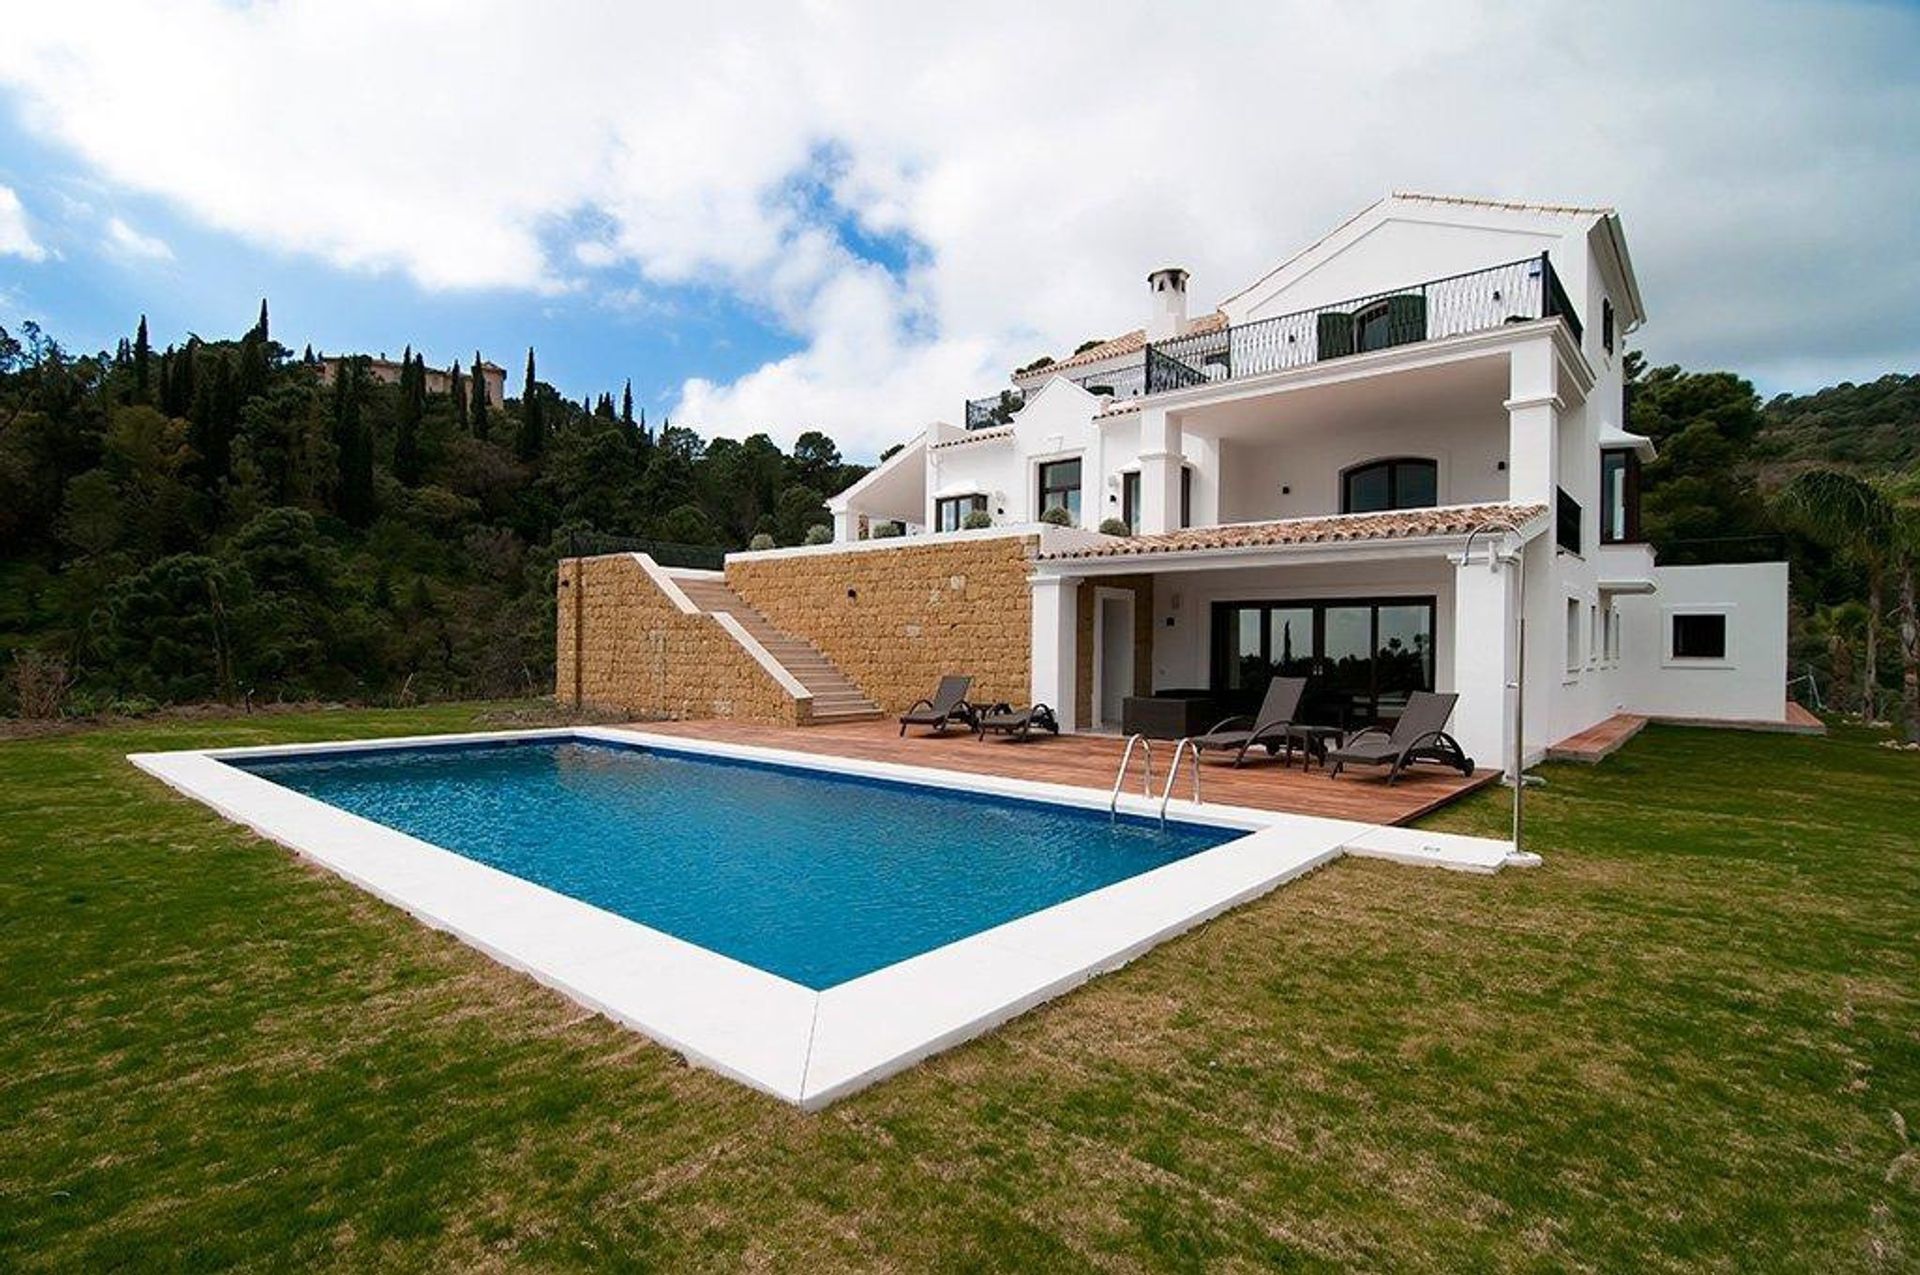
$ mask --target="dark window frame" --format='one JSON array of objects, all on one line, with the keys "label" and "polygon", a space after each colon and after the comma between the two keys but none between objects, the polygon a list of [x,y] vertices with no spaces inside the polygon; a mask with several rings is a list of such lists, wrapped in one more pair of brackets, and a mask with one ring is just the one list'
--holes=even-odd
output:
[{"label": "dark window frame", "polygon": [[[934,530],[938,532],[963,530],[966,517],[973,512],[985,512],[987,508],[987,496],[976,493],[960,496],[936,498],[935,507]],[[946,514],[951,506],[954,512],[953,526],[946,525]]]},{"label": "dark window frame", "polygon": [[[1277,610],[1309,609],[1313,614],[1310,659],[1316,684],[1325,680],[1326,611],[1346,607],[1372,607],[1370,644],[1375,653],[1367,706],[1341,726],[1366,724],[1378,718],[1380,695],[1378,655],[1380,612],[1383,608],[1423,607],[1430,641],[1424,686],[1415,689],[1435,690],[1440,670],[1437,595],[1383,595],[1379,596],[1320,596],[1298,599],[1242,598],[1213,601],[1209,609],[1209,688],[1218,696],[1230,696],[1228,665],[1235,658],[1233,638],[1237,633],[1237,613],[1248,608],[1260,611],[1261,661],[1270,667],[1275,663],[1273,656],[1272,613]],[[1256,702],[1266,688],[1244,687],[1240,693]],[[1307,717],[1323,716],[1309,700]]]},{"label": "dark window frame", "polygon": [[[1730,641],[1729,617],[1725,611],[1675,611],[1669,614],[1669,658],[1675,661],[1725,662],[1729,659]],[[1683,638],[1683,629],[1693,631]],[[1702,644],[1709,649],[1691,649]]]},{"label": "dark window frame", "polygon": [[[1043,515],[1053,505],[1049,503],[1049,496],[1056,493],[1071,494],[1071,499],[1063,499],[1058,503],[1079,521],[1084,488],[1084,465],[1081,457],[1065,457],[1037,463],[1038,513]],[[1050,471],[1073,466],[1075,477],[1071,484],[1049,485]]]},{"label": "dark window frame", "polygon": [[1603,297],[1602,312],[1601,335],[1603,348],[1609,355],[1615,352],[1615,314],[1611,299]]},{"label": "dark window frame", "polygon": [[[1439,507],[1440,499],[1437,461],[1431,458],[1416,456],[1390,456],[1370,459],[1342,470],[1340,476],[1340,510],[1341,514],[1388,512],[1410,509]],[[1383,468],[1387,471],[1387,504],[1381,508],[1358,509],[1353,508],[1353,488],[1355,480]],[[1424,468],[1431,476],[1433,500],[1430,504],[1401,504],[1400,492],[1402,469]]]},{"label": "dark window frame", "polygon": [[[1636,450],[1629,448],[1605,448],[1601,454],[1600,483],[1600,543],[1605,544],[1633,544],[1642,542],[1641,519],[1641,461]],[[1621,526],[1619,534],[1615,534],[1613,503],[1610,499],[1609,484],[1610,470],[1617,466],[1621,475]]]},{"label": "dark window frame", "polygon": [[1138,534],[1142,500],[1142,476],[1140,470],[1122,471],[1121,478],[1121,518],[1127,525],[1131,534]]},{"label": "dark window frame", "polygon": [[1192,526],[1191,516],[1193,474],[1193,467],[1183,464],[1181,468],[1180,493],[1180,512],[1179,525],[1183,530]]}]

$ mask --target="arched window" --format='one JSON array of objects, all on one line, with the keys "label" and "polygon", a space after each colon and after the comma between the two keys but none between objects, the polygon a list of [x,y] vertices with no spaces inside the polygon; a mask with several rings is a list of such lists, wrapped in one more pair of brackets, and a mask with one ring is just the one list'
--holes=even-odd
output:
[{"label": "arched window", "polygon": [[1436,461],[1422,458],[1389,458],[1369,462],[1346,470],[1342,476],[1342,513],[1358,513],[1433,507],[1438,503]]}]

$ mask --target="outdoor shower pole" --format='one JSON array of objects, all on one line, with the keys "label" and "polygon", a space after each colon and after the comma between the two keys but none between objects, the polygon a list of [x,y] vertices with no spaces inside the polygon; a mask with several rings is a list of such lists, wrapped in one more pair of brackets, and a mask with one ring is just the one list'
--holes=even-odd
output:
[{"label": "outdoor shower pole", "polygon": [[[1517,623],[1514,679],[1506,685],[1514,694],[1510,775],[1513,789],[1512,836],[1515,854],[1522,851],[1524,826],[1524,701],[1526,654],[1526,620],[1525,541],[1516,525],[1508,521],[1496,519],[1477,525],[1468,535],[1458,561],[1463,567],[1469,563],[1474,540],[1483,532],[1501,532],[1514,536],[1516,545],[1511,561],[1517,572],[1515,604]],[[1497,546],[1489,545],[1489,569],[1497,573],[1503,565]]]}]

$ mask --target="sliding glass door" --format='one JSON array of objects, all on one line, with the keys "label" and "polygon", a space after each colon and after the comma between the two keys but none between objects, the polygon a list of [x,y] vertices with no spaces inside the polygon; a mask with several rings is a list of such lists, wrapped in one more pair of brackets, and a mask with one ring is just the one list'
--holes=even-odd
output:
[{"label": "sliding glass door", "polygon": [[1238,711],[1253,711],[1273,676],[1309,676],[1313,681],[1306,711],[1312,719],[1355,726],[1398,717],[1412,691],[1434,689],[1434,602],[1432,598],[1387,598],[1383,599],[1335,599],[1285,603],[1253,601],[1215,603],[1213,610],[1213,692],[1224,704]]}]

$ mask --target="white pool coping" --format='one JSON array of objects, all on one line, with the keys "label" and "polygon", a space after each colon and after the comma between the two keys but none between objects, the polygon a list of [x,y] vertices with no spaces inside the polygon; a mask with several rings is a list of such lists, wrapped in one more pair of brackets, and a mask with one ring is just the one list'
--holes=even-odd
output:
[{"label": "white pool coping", "polygon": [[[1245,829],[1242,837],[827,989],[814,990],[391,829],[223,763],[231,760],[523,739],[580,738],[1105,810],[1109,796],[1086,788],[709,741],[630,729],[581,727],[136,754],[128,760],[165,783],[581,1003],[729,1077],[812,1111],[989,1029],[1228,909],[1347,854],[1483,873],[1538,863],[1506,842],[1239,807],[1176,801],[1168,813],[1177,819]],[[1159,804],[1134,794],[1120,799],[1122,812],[1153,815]]]}]

